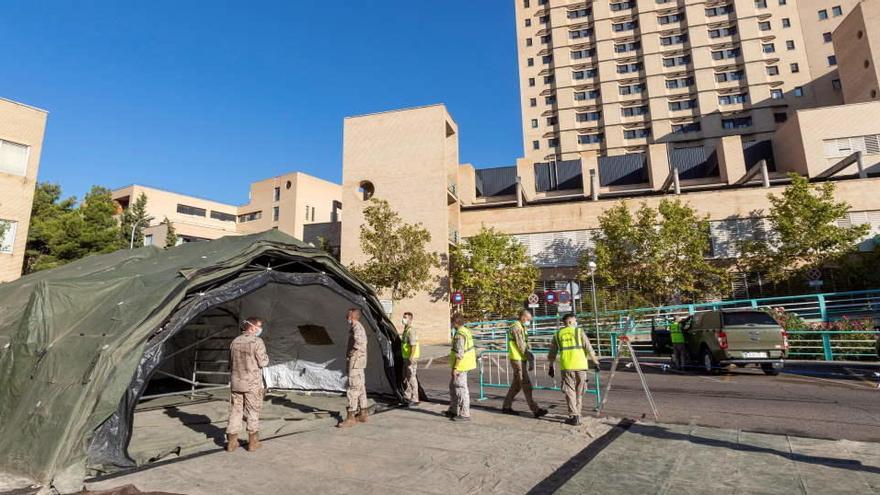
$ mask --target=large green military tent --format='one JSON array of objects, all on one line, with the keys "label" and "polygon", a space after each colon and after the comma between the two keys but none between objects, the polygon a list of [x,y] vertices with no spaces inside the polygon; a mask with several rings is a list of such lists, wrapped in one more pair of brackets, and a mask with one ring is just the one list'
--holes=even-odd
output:
[{"label": "large green military tent", "polygon": [[272,360],[269,386],[292,389],[342,391],[345,385],[346,308],[361,307],[369,337],[367,391],[399,398],[399,339],[373,291],[326,253],[274,230],[260,234],[182,245],[166,251],[151,247],[90,257],[59,268],[26,276],[15,282],[0,285],[0,470],[25,475],[40,482],[75,488],[90,468],[100,471],[134,465],[127,453],[135,407],[150,379],[180,344],[175,344],[198,316],[222,307],[233,319],[256,315],[267,317],[267,329],[263,335]]}]

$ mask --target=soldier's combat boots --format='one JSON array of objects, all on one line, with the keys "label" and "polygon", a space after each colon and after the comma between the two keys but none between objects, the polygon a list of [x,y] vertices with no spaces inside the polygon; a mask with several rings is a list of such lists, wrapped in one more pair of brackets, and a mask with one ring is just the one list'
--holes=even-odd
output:
[{"label": "soldier's combat boots", "polygon": [[234,452],[238,446],[238,434],[227,434],[227,439],[226,452]]},{"label": "soldier's combat boots", "polygon": [[361,409],[357,415],[357,421],[361,423],[365,423],[368,422],[368,410],[366,409]]},{"label": "soldier's combat boots", "polygon": [[341,422],[336,426],[339,428],[348,428],[357,425],[357,419],[355,413],[351,411],[347,411],[347,416],[345,420]]},{"label": "soldier's combat boots", "polygon": [[259,438],[259,432],[249,432],[249,436],[248,440],[247,451],[252,452],[257,450],[261,446]]}]

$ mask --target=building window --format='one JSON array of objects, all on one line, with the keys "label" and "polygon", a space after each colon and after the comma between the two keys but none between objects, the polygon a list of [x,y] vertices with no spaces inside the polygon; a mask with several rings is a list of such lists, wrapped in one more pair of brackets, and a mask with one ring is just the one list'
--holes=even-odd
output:
[{"label": "building window", "polygon": [[249,213],[239,215],[238,220],[241,223],[253,221],[258,220],[262,217],[262,211],[258,211]]},{"label": "building window", "polygon": [[540,40],[542,44],[549,44],[552,40],[552,36],[550,35],[544,35],[540,37]]},{"label": "building window", "polygon": [[599,94],[599,90],[590,90],[588,91],[582,91],[574,93],[574,100],[579,101],[590,100],[598,98]]},{"label": "building window", "polygon": [[842,88],[840,79],[833,79],[831,82],[833,90],[838,90],[838,92]]},{"label": "building window", "polygon": [[784,94],[782,90],[780,89],[771,89],[770,91],[771,99],[782,99],[784,98]]},{"label": "building window", "polygon": [[787,121],[787,113],[774,113],[774,121],[777,123],[782,123]]},{"label": "building window", "polygon": [[729,36],[733,35],[737,33],[736,27],[732,26],[730,27],[711,29],[708,32],[710,38],[718,38],[724,36]]},{"label": "building window", "polygon": [[824,20],[828,19],[828,15],[827,10],[823,9],[818,11],[818,19],[820,20]]},{"label": "building window", "polygon": [[534,66],[534,59],[532,58],[528,58],[527,61],[527,66],[532,67]]},{"label": "building window", "polygon": [[592,112],[578,113],[576,115],[576,122],[586,122],[597,121],[600,119],[601,113],[600,111],[590,111]]},{"label": "building window", "polygon": [[535,107],[537,106],[537,102],[536,98],[530,98],[530,107]]},{"label": "building window", "polygon": [[587,8],[582,8],[575,10],[570,10],[566,13],[569,19],[575,19],[588,17],[591,13],[591,9]]},{"label": "building window", "polygon": [[602,142],[602,134],[582,134],[577,137],[579,144],[596,144]]},{"label": "building window", "polygon": [[614,49],[615,53],[624,53],[632,51],[635,51],[641,47],[641,42],[626,42],[628,43],[616,44],[614,45]]},{"label": "building window", "polygon": [[684,55],[670,58],[664,58],[662,62],[664,67],[672,67],[684,65],[688,64],[691,60],[689,55]]},{"label": "building window", "polygon": [[697,108],[698,104],[696,99],[689,99],[687,100],[682,100],[670,102],[669,101],[668,106],[670,111],[677,111],[695,108]]},{"label": "building window", "polygon": [[548,126],[552,126],[558,124],[558,117],[556,116],[550,116],[552,117],[548,117],[546,120]]},{"label": "building window", "polygon": [[725,129],[735,129],[751,127],[752,125],[752,121],[751,117],[738,117],[732,118],[722,119],[722,127]]},{"label": "building window", "polygon": [[584,28],[577,30],[568,32],[571,39],[577,39],[590,37],[593,33],[592,29],[588,28]]},{"label": "building window", "polygon": [[666,80],[666,87],[669,89],[674,89],[688,87],[694,84],[694,77],[685,77],[687,78],[671,79]]},{"label": "building window", "polygon": [[533,128],[537,128],[538,126],[538,119],[531,119],[531,127]]},{"label": "building window", "polygon": [[701,129],[701,124],[698,122],[690,122],[692,123],[678,124],[672,124],[672,130],[673,134],[682,134],[695,132],[699,132]]},{"label": "building window", "polygon": [[572,51],[571,54],[571,59],[580,59],[592,57],[595,53],[595,49],[582,49],[584,50]]},{"label": "building window", "polygon": [[278,206],[274,206],[276,207],[273,207],[273,221],[278,221],[279,219],[280,213],[280,209]]},{"label": "building window", "polygon": [[0,140],[0,173],[5,173],[18,176],[27,176],[27,165],[29,153],[29,146],[24,145],[3,140]]},{"label": "building window", "polygon": [[782,18],[782,19],[781,23],[783,28],[789,28],[791,27],[791,23],[789,18]]},{"label": "building window", "polygon": [[550,95],[552,96],[546,96],[545,99],[545,104],[550,105],[552,105],[556,103],[556,96],[554,95]]},{"label": "building window", "polygon": [[646,89],[645,84],[639,83],[641,84],[627,85],[623,85],[619,86],[619,94],[621,95],[640,94]]},{"label": "building window", "polygon": [[530,78],[529,77],[528,82],[529,87],[534,87],[536,83],[535,78]]},{"label": "building window", "polygon": [[829,43],[832,42],[832,33],[830,32],[824,32],[823,35],[823,40],[825,43]]},{"label": "building window", "polygon": [[738,57],[740,54],[740,48],[734,48],[718,51],[713,51],[712,56],[713,60],[719,60]]},{"label": "building window", "polygon": [[553,59],[552,55],[546,55],[542,56],[542,63],[544,64],[548,64],[552,63]]},{"label": "building window", "polygon": [[275,202],[279,201],[280,200],[281,188],[279,187],[274,187],[274,192],[273,197]]},{"label": "building window", "polygon": [[617,65],[617,73],[628,73],[637,72],[641,70],[642,65],[639,61],[638,63],[634,63],[619,65]]},{"label": "building window", "polygon": [[533,140],[535,141],[532,141],[533,150],[539,150],[540,148],[540,142],[537,140]]},{"label": "building window", "polygon": [[672,14],[664,15],[658,17],[658,23],[662,25],[668,24],[681,21],[683,19],[683,15],[679,13]]},{"label": "building window", "polygon": [[610,3],[610,11],[615,12],[633,8],[635,4],[635,1],[624,1],[626,2]]},{"label": "building window", "polygon": [[843,12],[842,11],[842,7],[840,6],[835,6],[833,7],[832,8],[832,14],[834,17],[841,16]]},{"label": "building window", "polygon": [[732,4],[727,5],[723,5],[705,9],[705,13],[707,17],[714,17],[730,13],[734,11],[734,8]]},{"label": "building window", "polygon": [[618,32],[629,31],[633,30],[638,26],[638,22],[633,20],[634,21],[629,21],[625,22],[612,24],[612,28],[614,32]]},{"label": "building window", "polygon": [[181,204],[177,204],[177,213],[187,215],[205,217],[207,213],[206,209]]},{"label": "building window", "polygon": [[660,37],[661,45],[666,46],[677,44],[682,44],[688,41],[688,34],[679,34],[681,35],[676,35],[665,37]]},{"label": "building window", "polygon": [[222,221],[235,222],[236,216],[232,214],[212,210],[210,214],[210,218]]},{"label": "building window", "polygon": [[721,83],[726,82],[743,80],[744,76],[744,70],[737,70],[735,71],[716,73],[715,77],[717,82]]},{"label": "building window", "polygon": [[799,71],[799,64],[797,63],[791,63],[790,65],[790,69],[792,73],[798,73]]},{"label": "building window", "polygon": [[624,139],[632,139],[645,138],[650,137],[651,133],[650,127],[641,128],[631,129],[624,130]]},{"label": "building window", "polygon": [[532,38],[527,38],[526,41],[526,45],[527,47],[531,47],[533,44]]},{"label": "building window", "polygon": [[543,24],[547,24],[548,23],[550,19],[549,15],[546,15],[539,17],[539,23]]},{"label": "building window", "polygon": [[577,71],[573,72],[573,79],[578,80],[582,80],[588,78],[592,78],[596,77],[597,73],[597,69],[587,69],[585,70]]},{"label": "building window", "polygon": [[759,22],[758,26],[760,31],[768,31],[772,29],[771,27],[771,23],[768,21],[762,21],[764,22]]},{"label": "building window", "polygon": [[525,27],[531,27],[531,19],[525,19]]},{"label": "building window", "polygon": [[767,8],[767,4],[766,0],[755,0],[755,4],[756,8]]},{"label": "building window", "polygon": [[831,55],[827,57],[827,62],[829,66],[833,66],[837,65],[836,57],[835,55]]},{"label": "building window", "polygon": [[787,40],[786,43],[786,49],[790,51],[793,50],[795,50],[795,42],[792,40]]},{"label": "building window", "polygon": [[803,97],[805,93],[803,87],[799,86],[794,88],[793,92],[794,96],[799,97]]},{"label": "building window", "polygon": [[559,143],[559,142],[558,138],[552,138],[547,140],[548,147],[551,148],[558,147]]},{"label": "building window", "polygon": [[767,75],[771,76],[775,76],[779,74],[779,71],[778,66],[767,66],[766,69]]},{"label": "building window", "polygon": [[5,220],[0,219],[0,225],[5,225],[5,230],[1,236],[0,234],[0,253],[11,254],[13,251],[17,227],[17,221]]},{"label": "building window", "polygon": [[779,0],[778,3],[781,6],[783,6],[787,4],[787,0]]},{"label": "building window", "polygon": [[648,113],[648,106],[644,105],[643,106],[623,107],[621,113],[623,117],[628,117],[644,115]]},{"label": "building window", "polygon": [[773,43],[764,43],[766,44],[762,44],[762,51],[765,53],[774,53],[775,51],[775,44]]},{"label": "building window", "polygon": [[748,93],[739,93],[741,94],[722,95],[718,97],[719,106],[720,105],[742,104],[748,102]]}]

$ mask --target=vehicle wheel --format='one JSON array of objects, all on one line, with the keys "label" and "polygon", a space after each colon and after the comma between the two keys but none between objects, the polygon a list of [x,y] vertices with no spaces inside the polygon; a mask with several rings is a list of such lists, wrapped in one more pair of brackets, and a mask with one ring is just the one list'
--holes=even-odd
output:
[{"label": "vehicle wheel", "polygon": [[717,374],[719,371],[718,364],[712,355],[708,348],[704,347],[701,352],[701,361],[704,371],[708,374]]},{"label": "vehicle wheel", "polygon": [[780,371],[780,368],[774,368],[772,364],[768,363],[764,363],[762,364],[761,365],[762,371],[767,375],[774,376],[779,375]]}]

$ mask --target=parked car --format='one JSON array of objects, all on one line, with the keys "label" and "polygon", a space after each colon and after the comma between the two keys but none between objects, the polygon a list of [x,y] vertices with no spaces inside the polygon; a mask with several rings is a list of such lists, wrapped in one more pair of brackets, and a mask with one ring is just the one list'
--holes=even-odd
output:
[{"label": "parked car", "polygon": [[690,359],[700,365],[706,372],[716,372],[721,366],[734,365],[738,366],[757,365],[768,375],[777,375],[783,367],[787,354],[789,345],[786,331],[767,313],[757,310],[715,310],[695,314],[687,318],[681,325]]}]

